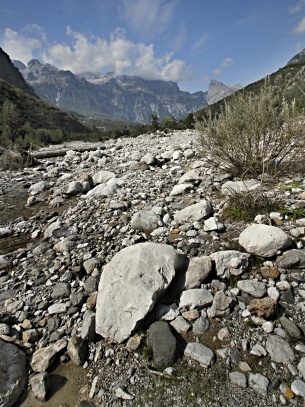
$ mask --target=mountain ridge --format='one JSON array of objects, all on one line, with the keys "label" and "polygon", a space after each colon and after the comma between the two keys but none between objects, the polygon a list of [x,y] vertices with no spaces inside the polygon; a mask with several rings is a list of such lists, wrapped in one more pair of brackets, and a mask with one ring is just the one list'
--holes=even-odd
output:
[{"label": "mountain ridge", "polygon": [[[16,66],[21,66],[21,71],[24,78],[35,90],[42,99],[62,109],[89,116],[100,117],[105,115],[131,122],[146,123],[150,122],[152,114],[157,114],[161,121],[166,116],[173,116],[181,120],[191,112],[195,112],[204,107],[208,106],[208,92],[199,91],[192,93],[180,90],[177,82],[158,80],[145,80],[137,76],[117,75],[112,72],[104,74],[96,72],[86,72],[76,75],[69,71],[63,71],[50,64],[43,64],[36,59],[29,61],[26,67],[19,61],[15,61]],[[231,93],[236,90],[222,83],[222,96],[227,92]]]}]

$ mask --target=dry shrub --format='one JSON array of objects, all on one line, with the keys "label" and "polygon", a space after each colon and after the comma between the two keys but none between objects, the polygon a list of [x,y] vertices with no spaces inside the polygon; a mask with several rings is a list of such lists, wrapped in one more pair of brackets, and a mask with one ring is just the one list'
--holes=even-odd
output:
[{"label": "dry shrub", "polygon": [[33,165],[36,161],[30,154],[30,153],[25,150],[16,148],[1,148],[0,151],[0,167],[4,170],[15,170]]},{"label": "dry shrub", "polygon": [[273,176],[290,169],[295,162],[303,161],[305,137],[303,118],[297,113],[294,102],[289,103],[279,95],[274,87],[266,83],[258,94],[242,91],[235,94],[230,101],[224,103],[224,107],[218,116],[214,118],[210,115],[201,122],[197,122],[196,127],[199,133],[202,153],[210,163],[221,168],[235,176],[247,177],[256,176],[267,173]]}]

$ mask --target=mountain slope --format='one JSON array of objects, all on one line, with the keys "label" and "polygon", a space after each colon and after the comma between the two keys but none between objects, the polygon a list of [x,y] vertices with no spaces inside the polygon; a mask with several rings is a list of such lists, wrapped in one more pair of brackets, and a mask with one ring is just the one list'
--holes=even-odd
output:
[{"label": "mountain slope", "polygon": [[300,62],[301,61],[305,59],[305,49],[304,49],[299,53],[294,56],[294,57],[289,60],[286,66],[289,65]]},{"label": "mountain slope", "polygon": [[211,80],[210,84],[209,85],[207,96],[207,100],[209,104],[212,104],[217,102],[234,93],[238,90],[242,89],[242,85],[236,85],[232,87],[229,86],[224,84],[223,83],[216,80]]},{"label": "mountain slope", "polygon": [[[267,79],[271,85],[275,86],[279,94],[283,95],[288,101],[295,100],[297,109],[301,110],[305,108],[305,59],[302,59],[298,62],[288,63],[285,67],[281,68],[277,71],[258,81],[248,85],[241,91],[258,93],[265,83]],[[194,114],[198,118],[206,115],[210,110],[213,116],[222,110],[225,102],[229,102],[233,95],[232,95],[204,109],[201,109]]]},{"label": "mountain slope", "polygon": [[20,89],[29,95],[34,96],[32,97],[37,97],[34,91],[26,82],[23,77],[18,68],[15,67],[10,59],[9,55],[4,52],[2,48],[0,48],[0,79],[1,79],[16,87]]},{"label": "mountain slope", "polygon": [[13,64],[8,55],[0,48],[0,107],[6,99],[15,104],[24,122],[27,120],[33,129],[37,129],[62,130],[65,134],[76,133],[89,133],[91,130],[82,124],[75,118],[62,111],[61,111],[39,99],[31,87],[27,84],[17,68]]}]

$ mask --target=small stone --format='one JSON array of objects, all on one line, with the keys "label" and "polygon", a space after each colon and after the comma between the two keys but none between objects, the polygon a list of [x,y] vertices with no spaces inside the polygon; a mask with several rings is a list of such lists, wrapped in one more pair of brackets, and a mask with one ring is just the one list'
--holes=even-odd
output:
[{"label": "small stone", "polygon": [[270,335],[267,339],[266,344],[266,348],[271,357],[271,360],[275,362],[287,364],[292,363],[295,358],[294,352],[292,350],[288,343],[282,338],[276,335]]},{"label": "small stone", "polygon": [[246,388],[247,386],[247,380],[246,376],[243,373],[239,372],[231,372],[229,375],[231,381],[235,384],[243,388]]},{"label": "small stone", "polygon": [[184,352],[185,356],[189,356],[190,358],[195,360],[199,362],[203,367],[207,368],[214,364],[215,360],[215,355],[213,351],[209,348],[199,343],[195,343],[189,342],[186,347]]},{"label": "small stone", "polygon": [[276,313],[277,309],[277,302],[273,300],[273,299],[269,297],[264,297],[266,298],[259,299],[255,299],[251,301],[248,307],[248,309],[252,314],[256,314],[260,317],[268,318],[272,316]]},{"label": "small stone", "polygon": [[191,326],[181,315],[174,320],[170,322],[170,324],[177,332],[182,333],[188,332],[190,330]]},{"label": "small stone", "polygon": [[249,387],[255,390],[260,393],[260,394],[265,395],[267,394],[267,390],[269,382],[269,379],[265,376],[261,374],[259,374],[249,373]]},{"label": "small stone", "polygon": [[227,327],[223,327],[225,328],[220,329],[218,332],[217,336],[219,340],[224,341],[222,340],[226,339],[230,338],[230,333]]}]

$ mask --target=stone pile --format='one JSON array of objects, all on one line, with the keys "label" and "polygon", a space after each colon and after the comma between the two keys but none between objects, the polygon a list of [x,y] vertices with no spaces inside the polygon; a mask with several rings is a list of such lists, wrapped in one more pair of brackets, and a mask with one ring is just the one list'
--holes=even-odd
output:
[{"label": "stone pile", "polygon": [[[176,382],[170,405],[186,405],[186,376],[195,373],[209,384],[211,391],[218,385],[218,401],[224,405],[303,405],[305,397],[305,251],[302,246],[305,239],[305,218],[294,220],[285,219],[278,213],[257,216],[252,224],[231,221],[221,216],[232,191],[254,190],[261,186],[258,180],[238,181],[210,168],[203,158],[199,157],[195,132],[176,132],[170,137],[156,134],[107,142],[103,149],[80,153],[70,149],[65,156],[43,161],[40,166],[15,173],[1,172],[4,189],[19,182],[28,188],[27,205],[36,211],[29,219],[21,215],[8,223],[0,224],[0,240],[28,236],[29,246],[0,255],[0,353],[11,355],[0,359],[0,372],[9,372],[1,382],[0,395],[1,405],[12,406],[24,390],[28,372],[30,389],[40,401],[48,399],[50,370],[56,361],[71,361],[88,369],[87,405],[108,405],[113,402],[129,405],[153,405],[149,397],[144,399],[144,388],[148,389],[156,373],[142,356],[148,352],[165,387],[171,388],[168,378]],[[275,188],[268,193],[284,198],[286,208],[295,209],[305,207],[303,178],[281,179],[281,185],[291,185],[298,180],[300,188]],[[203,399],[205,391],[196,389],[187,405],[215,405]],[[221,372],[222,382],[210,380],[216,372]],[[165,393],[161,396],[163,405],[167,405]]]}]

